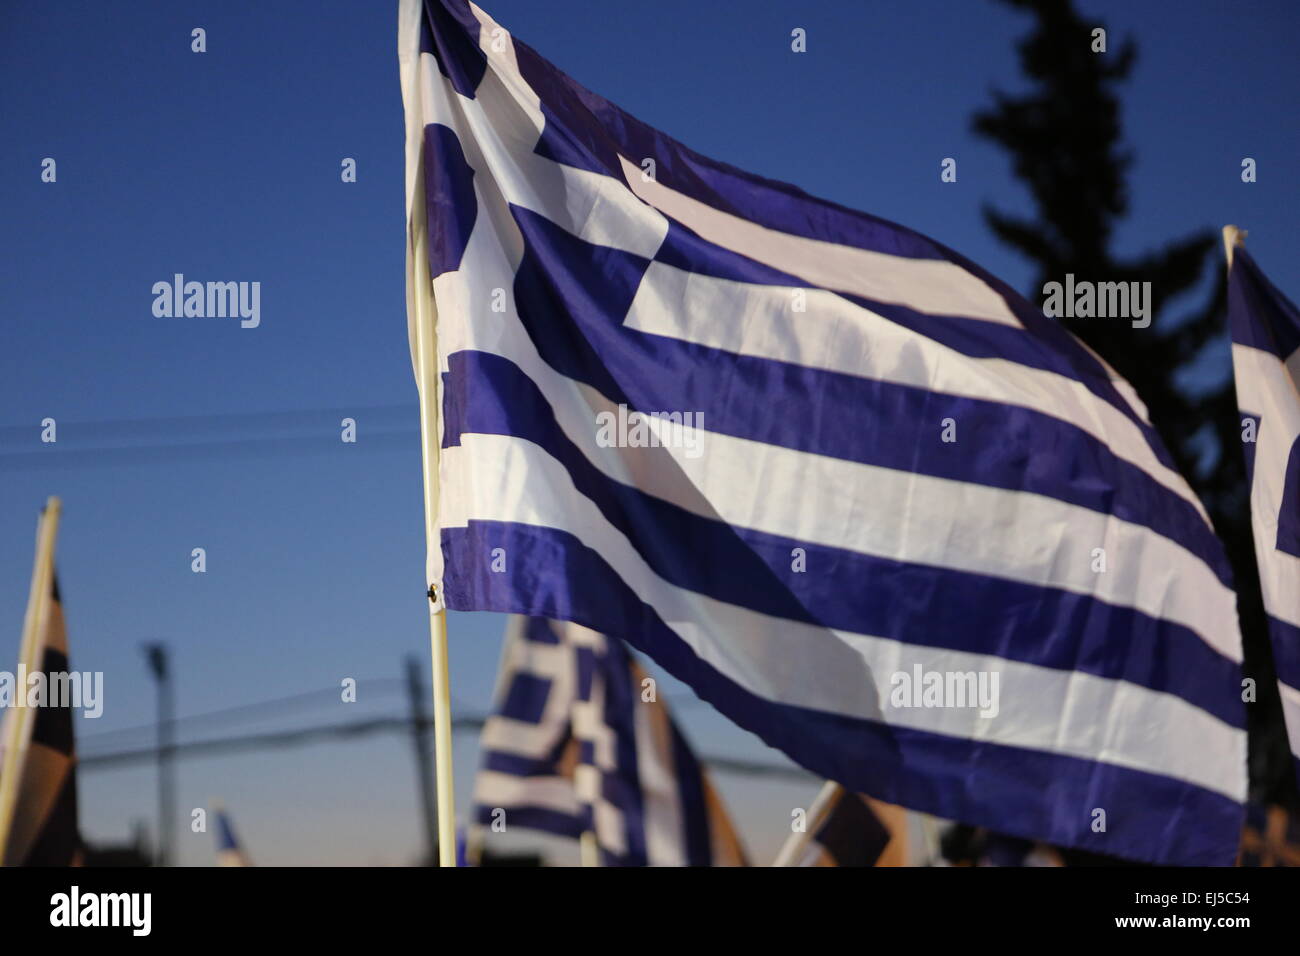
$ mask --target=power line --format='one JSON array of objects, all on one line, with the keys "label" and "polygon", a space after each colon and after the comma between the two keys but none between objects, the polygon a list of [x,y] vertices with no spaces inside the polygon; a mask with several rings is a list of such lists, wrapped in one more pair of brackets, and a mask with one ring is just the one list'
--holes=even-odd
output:
[{"label": "power line", "polygon": [[[345,416],[388,425],[405,425],[418,420],[418,405],[414,403],[342,406],[327,408],[249,412],[186,416],[169,416],[135,419],[110,419],[57,422],[59,434],[94,440],[116,440],[166,437],[169,433],[186,439],[207,432],[233,431],[245,436],[250,432],[307,427],[332,428]],[[0,425],[0,446],[38,442],[42,428],[38,423],[15,425]]]},{"label": "power line", "polygon": [[[206,756],[307,743],[320,739],[362,736],[381,731],[409,730],[410,718],[381,717],[328,725],[320,725],[283,731],[267,732],[196,741],[175,745],[174,750],[178,756]],[[156,757],[156,748],[143,747],[80,757],[77,762],[86,769],[117,766],[148,761]]]},{"label": "power line", "polygon": [[[281,747],[301,745],[338,738],[356,738],[382,732],[410,732],[413,723],[410,717],[385,716],[339,723],[197,741],[174,745],[173,752],[178,756],[210,756]],[[719,772],[797,780],[809,780],[814,775],[794,765],[782,765],[724,757],[702,757],[705,763]],[[78,762],[85,769],[109,768],[156,760],[157,750],[154,746],[138,748],[81,757]],[[463,716],[453,719],[453,730],[457,732],[482,730],[484,717]],[[433,724],[430,719],[423,722],[427,725]]]},{"label": "power line", "polygon": [[19,471],[55,467],[73,467],[160,462],[179,459],[259,457],[339,452],[340,422],[347,417],[357,422],[357,441],[343,449],[348,453],[418,447],[418,406],[412,405],[359,406],[307,410],[56,423],[60,441],[42,444],[40,424],[0,426],[0,471]]},{"label": "power line", "polygon": [[[251,716],[274,709],[278,715],[308,703],[324,703],[327,696],[337,702],[339,687],[326,687],[294,694],[279,698],[237,705],[178,718],[173,722],[176,727],[189,726],[198,721],[206,721],[220,723]],[[153,734],[157,725],[151,723],[110,730],[82,737],[81,744],[93,744],[133,735]],[[365,688],[367,695],[388,696],[404,688],[404,682],[397,678],[376,678],[358,682],[358,686]]]}]

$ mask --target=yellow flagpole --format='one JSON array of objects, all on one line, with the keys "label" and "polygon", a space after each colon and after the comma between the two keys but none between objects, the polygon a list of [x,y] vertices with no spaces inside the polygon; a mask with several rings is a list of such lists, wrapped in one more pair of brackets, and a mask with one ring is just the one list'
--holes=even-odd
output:
[{"label": "yellow flagpole", "polygon": [[431,643],[435,730],[436,785],[439,845],[439,865],[443,867],[455,867],[457,863],[457,839],[455,817],[449,678],[446,619],[446,610],[431,610]]},{"label": "yellow flagpole", "polygon": [[580,852],[580,866],[585,867],[599,867],[599,850],[596,835],[593,831],[588,830],[581,833],[579,842]]},{"label": "yellow flagpole", "polygon": [[[416,201],[412,205],[410,258],[413,272],[412,297],[416,314],[416,354],[419,382],[426,545],[429,550],[441,547],[438,520],[438,470],[440,439],[438,409],[440,382],[435,344],[436,314],[427,255],[427,227],[424,202]],[[440,866],[455,866],[457,857],[448,650],[445,603],[439,589],[442,581],[430,581],[428,593],[430,621],[438,837]],[[422,192],[422,174],[416,182],[417,195]]]},{"label": "yellow flagpole", "polygon": [[1236,246],[1241,245],[1247,232],[1233,225],[1225,225],[1222,229],[1223,239],[1228,270],[1232,268],[1234,250]]},{"label": "yellow flagpole", "polygon": [[[55,545],[62,502],[56,497],[50,497],[38,522],[36,554],[19,656],[19,673],[30,673],[41,665],[36,657],[50,612]],[[9,737],[5,742],[3,766],[0,770],[0,866],[4,865],[19,791],[18,771],[27,729],[30,707],[15,706]],[[26,686],[15,687],[15,694],[26,694]]]}]

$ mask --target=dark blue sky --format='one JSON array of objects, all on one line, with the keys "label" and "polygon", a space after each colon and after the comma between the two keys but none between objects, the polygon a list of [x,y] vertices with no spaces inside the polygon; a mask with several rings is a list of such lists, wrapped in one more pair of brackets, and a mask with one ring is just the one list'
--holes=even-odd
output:
[{"label": "dark blue sky", "polygon": [[[36,511],[49,493],[63,496],[65,512],[59,555],[74,667],[106,672],[106,715],[77,727],[86,751],[149,743],[123,730],[150,722],[154,700],[139,645],[160,638],[173,645],[181,714],[197,714],[362,679],[362,702],[345,706],[331,693],[293,712],[197,728],[211,735],[403,712],[396,679],[405,653],[427,654],[418,430],[404,314],[403,150],[394,2],[89,2],[10,0],[0,14],[0,669],[13,668],[29,579]],[[704,153],[924,231],[1023,288],[1031,270],[993,240],[979,216],[982,203],[1028,209],[1004,155],[969,134],[970,117],[995,87],[1019,88],[1014,46],[1029,20],[992,1],[617,3],[496,0],[485,7],[513,32],[586,85]],[[1292,0],[1243,4],[1147,0],[1079,4],[1140,44],[1140,60],[1124,96],[1125,132],[1135,152],[1130,216],[1118,233],[1118,252],[1131,254],[1228,221],[1248,228],[1253,255],[1291,298],[1300,297],[1298,5]],[[254,858],[267,863],[404,863],[416,855],[415,786],[405,739],[387,737],[182,762],[181,809],[224,798]],[[236,320],[154,318],[151,287],[179,271],[191,279],[261,281],[261,327],[241,330]],[[125,838],[134,819],[154,817],[151,769],[86,770],[81,815],[91,840]],[[499,648],[500,618],[460,615],[451,618],[453,687],[461,711],[487,707]],[[815,788],[721,779],[759,860],[769,859],[795,806]],[[780,759],[700,705],[680,712],[700,751]],[[210,863],[212,838],[184,833],[181,862]],[[474,764],[473,739],[456,748],[463,810]],[[358,444],[337,440],[343,415],[358,419]],[[39,422],[58,420],[58,446],[41,446]],[[939,161],[958,158],[958,183],[939,183]],[[1258,160],[1259,182],[1240,183],[1243,156]],[[208,573],[190,573],[193,547],[207,548]],[[790,53],[792,28],[808,31],[808,53]],[[358,183],[340,182],[342,158],[357,159]],[[206,28],[208,53],[190,52],[192,28]],[[57,160],[58,183],[40,182],[42,158]],[[1204,375],[1226,368],[1227,351],[1206,358]]]}]

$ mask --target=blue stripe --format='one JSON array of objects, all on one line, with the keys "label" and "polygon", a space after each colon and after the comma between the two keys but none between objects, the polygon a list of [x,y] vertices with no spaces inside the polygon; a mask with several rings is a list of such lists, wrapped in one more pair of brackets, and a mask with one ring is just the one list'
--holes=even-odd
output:
[{"label": "blue stripe", "polygon": [[625,845],[622,866],[648,866],[648,854],[643,789],[635,729],[634,712],[637,702],[631,679],[630,663],[624,650],[617,640],[606,637],[599,663],[604,685],[604,724],[613,733],[616,767],[614,774],[603,774],[603,790],[606,800],[619,809],[623,819]]},{"label": "blue stripe", "polygon": [[574,696],[576,700],[587,702],[592,701],[596,675],[596,658],[592,649],[588,647],[574,647],[572,653],[575,666],[575,675]]},{"label": "blue stripe", "polygon": [[421,26],[420,52],[431,54],[437,62],[440,70],[448,79],[457,93],[472,98],[486,71],[486,57],[478,44],[481,25],[465,0],[425,0]]},{"label": "blue stripe", "polygon": [[1300,437],[1298,437],[1290,449],[1284,471],[1275,542],[1276,550],[1300,558]]},{"label": "blue stripe", "polygon": [[[1230,588],[1233,576],[1223,546],[1195,507],[1086,432],[1058,418],[1023,407],[961,397],[721,350],[631,330],[622,324],[649,262],[641,257],[585,242],[522,207],[511,207],[527,245],[515,280],[515,299],[521,321],[544,361],[561,374],[593,386],[611,400],[639,410],[700,411],[709,431],[882,467],[1044,495],[1146,527],[1188,548]],[[994,357],[1033,342],[1013,330],[999,331],[971,347]],[[938,437],[946,417],[958,423],[958,442],[945,444]],[[968,335],[962,321],[926,316],[923,325],[954,324],[954,334]],[[738,315],[714,317],[713,322],[745,321]],[[773,414],[772,397],[780,396],[780,412]]]},{"label": "blue stripe", "polygon": [[[536,444],[566,469],[576,489],[596,505],[612,526],[624,534],[655,573],[676,586],[776,617],[924,645],[997,656],[1064,670],[1074,669],[1174,693],[1236,726],[1244,726],[1244,706],[1232,689],[1239,684],[1240,669],[1185,627],[1084,595],[931,565],[910,564],[736,527],[701,516],[607,477],[561,431],[549,404],[528,377],[509,360],[490,353],[464,351],[452,353],[444,380],[445,443],[457,445],[463,432],[517,436]],[[791,571],[792,549],[804,548],[810,574]],[[467,558],[486,567],[488,552]]]},{"label": "blue stripe", "polygon": [[536,724],[541,722],[552,686],[552,681],[547,678],[523,672],[517,672],[512,675],[510,684],[497,712],[503,716],[516,720]]},{"label": "blue stripe", "polygon": [[482,766],[486,770],[523,778],[561,776],[558,772],[558,763],[550,756],[537,758],[515,752],[492,750],[484,753],[482,759]]},{"label": "blue stripe", "polygon": [[[536,806],[523,805],[504,808],[506,828],[515,827],[530,829],[576,839],[586,830],[585,817],[570,815],[547,808]],[[479,805],[475,807],[476,822],[489,827],[494,821],[493,816],[494,807]]]},{"label": "blue stripe", "polygon": [[424,129],[425,155],[437,158],[425,164],[426,216],[430,278],[435,279],[446,272],[458,270],[477,218],[478,206],[473,183],[474,171],[469,165],[459,139],[451,129],[441,124],[429,124]]},{"label": "blue stripe", "polygon": [[238,850],[239,846],[229,819],[225,813],[217,813],[217,840],[218,850]]},{"label": "blue stripe", "polygon": [[557,646],[561,643],[560,638],[553,628],[550,622],[544,619],[533,618],[526,620],[522,635],[524,639],[531,642]]},{"label": "blue stripe", "polygon": [[[675,722],[669,717],[671,755],[677,789],[683,832],[684,857],[688,866],[713,866],[710,818],[703,769]],[[652,706],[667,706],[664,704],[656,704]]]},{"label": "blue stripe", "polygon": [[567,748],[573,743],[572,727],[566,724],[562,730],[558,731],[556,740],[549,752],[542,756],[534,756],[510,751],[488,750],[481,757],[484,769],[518,777],[563,777],[560,769]]},{"label": "blue stripe", "polygon": [[[650,606],[639,600],[600,556],[569,534],[557,530],[507,523],[472,521],[467,528],[443,528],[441,544],[447,561],[446,593],[449,608],[525,614],[572,621],[602,632],[621,634],[726,715],[813,772],[858,791],[923,812],[1053,844],[1165,864],[1231,865],[1236,854],[1243,815],[1242,804],[1194,785],[1163,776],[1077,758],[980,741],[970,741],[772,702],[751,694],[699,659]],[[495,547],[505,547],[512,557],[509,573],[492,573],[480,557]],[[1092,832],[1095,808],[1107,811],[1106,832]]]},{"label": "blue stripe", "polygon": [[1300,347],[1300,310],[1271,283],[1244,249],[1239,248],[1235,251],[1233,264],[1229,277],[1228,300],[1229,323],[1233,342],[1268,352],[1284,361]]}]

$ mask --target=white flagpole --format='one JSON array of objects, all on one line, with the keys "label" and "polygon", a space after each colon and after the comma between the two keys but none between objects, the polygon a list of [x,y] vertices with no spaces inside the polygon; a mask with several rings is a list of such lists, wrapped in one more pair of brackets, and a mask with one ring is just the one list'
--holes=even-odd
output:
[{"label": "white flagpole", "polygon": [[792,832],[783,846],[772,866],[777,867],[793,866],[804,850],[812,835],[823,823],[829,811],[833,806],[842,789],[838,783],[827,780],[806,815],[804,832]]},{"label": "white flagpole", "polygon": [[[36,555],[20,650],[19,673],[32,673],[41,665],[36,657],[50,614],[55,545],[62,502],[56,497],[50,497],[38,522]],[[28,737],[29,707],[15,705],[13,718],[9,723],[9,739],[5,741],[3,766],[0,770],[0,866],[4,865],[18,797],[20,781],[18,771]],[[26,687],[17,687],[14,693],[26,695]]]},{"label": "white flagpole", "polygon": [[[427,233],[424,202],[412,202],[411,236],[413,244],[410,254],[414,276],[412,293],[416,314],[416,346],[419,381],[423,479],[427,549],[441,548],[438,520],[438,468],[440,441],[438,409],[440,382],[434,338],[436,317],[427,254]],[[456,866],[457,842],[455,816],[449,672],[445,602],[440,592],[441,581],[430,581],[428,594],[430,618],[439,863],[441,867]],[[423,177],[419,175],[416,188],[419,193]]]}]

